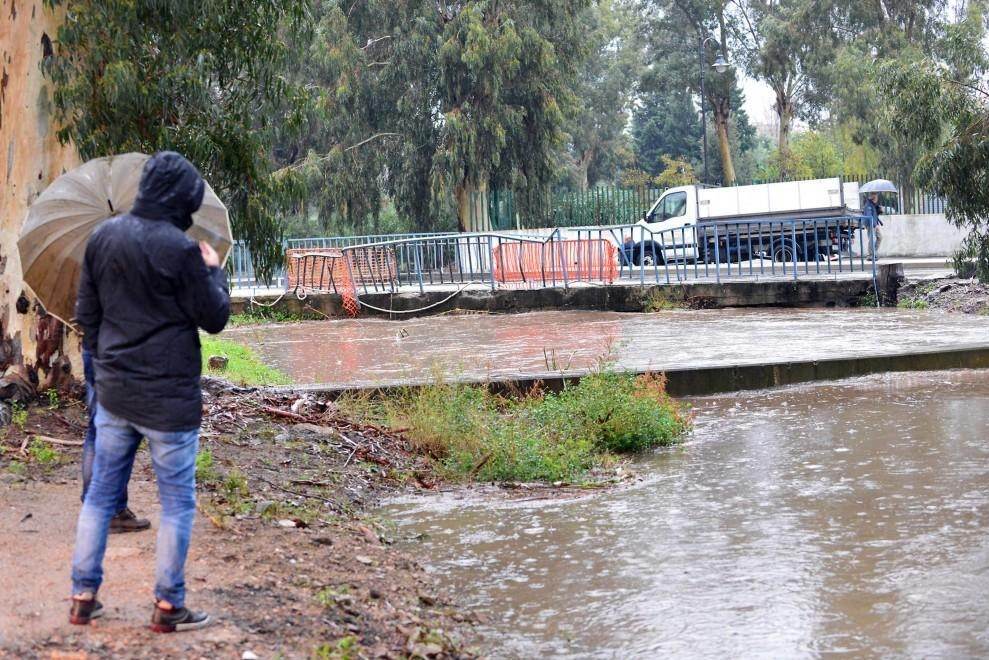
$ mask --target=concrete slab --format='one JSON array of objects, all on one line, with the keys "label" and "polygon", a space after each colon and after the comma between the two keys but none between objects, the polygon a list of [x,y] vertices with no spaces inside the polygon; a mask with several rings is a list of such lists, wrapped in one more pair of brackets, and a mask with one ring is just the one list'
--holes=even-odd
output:
[{"label": "concrete slab", "polygon": [[577,377],[605,364],[624,371],[668,373],[673,391],[699,393],[727,383],[732,389],[911,368],[989,367],[989,318],[890,309],[810,310],[765,309],[673,311],[648,314],[585,312],[545,312],[509,315],[478,315],[423,318],[400,322],[375,319],[328,321],[239,328],[224,332],[224,336],[253,347],[265,362],[283,371],[297,383],[332,390],[431,383],[439,377],[479,382],[527,383],[531,381]]}]

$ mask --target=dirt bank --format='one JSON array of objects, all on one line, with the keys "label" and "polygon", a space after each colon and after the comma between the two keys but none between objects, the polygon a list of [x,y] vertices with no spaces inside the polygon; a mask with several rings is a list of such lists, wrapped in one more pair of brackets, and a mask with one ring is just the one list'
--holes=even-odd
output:
[{"label": "dirt bank", "polygon": [[[188,567],[189,605],[209,610],[218,621],[213,627],[183,635],[156,635],[146,630],[152,602],[154,532],[111,536],[101,597],[107,607],[107,616],[86,629],[67,625],[69,568],[78,505],[78,447],[31,439],[39,435],[68,442],[81,441],[85,411],[76,403],[13,410],[13,421],[0,445],[0,588],[7,598],[0,612],[0,657],[246,657],[469,657],[472,614],[457,610],[412,557],[388,546],[395,539],[387,524],[368,514],[369,507],[383,495],[409,485],[430,486],[428,467],[408,452],[402,438],[342,420],[318,402],[212,387],[208,397],[199,467],[200,511]],[[157,529],[156,495],[147,451],[141,449],[131,484],[131,506],[137,513],[151,517]]]},{"label": "dirt bank", "polygon": [[989,315],[989,285],[981,284],[974,280],[961,280],[954,277],[908,283],[898,291],[899,306],[918,309],[924,308],[956,313]]}]

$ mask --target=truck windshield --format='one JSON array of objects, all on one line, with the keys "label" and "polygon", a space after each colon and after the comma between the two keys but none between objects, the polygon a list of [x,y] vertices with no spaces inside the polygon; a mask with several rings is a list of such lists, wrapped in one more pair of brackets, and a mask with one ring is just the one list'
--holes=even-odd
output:
[{"label": "truck windshield", "polygon": [[677,192],[664,197],[660,211],[658,220],[661,221],[681,216],[685,214],[686,210],[686,192]]}]

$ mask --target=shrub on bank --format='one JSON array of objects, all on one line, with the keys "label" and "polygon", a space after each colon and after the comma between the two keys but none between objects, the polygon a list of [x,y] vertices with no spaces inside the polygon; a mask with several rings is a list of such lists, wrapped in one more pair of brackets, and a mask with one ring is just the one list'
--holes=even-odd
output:
[{"label": "shrub on bank", "polygon": [[511,399],[493,394],[484,386],[445,384],[410,390],[374,401],[352,399],[340,401],[348,413],[370,418],[393,429],[401,429],[419,451],[434,457],[451,478],[490,481],[579,481],[594,468],[612,461],[616,454],[630,453],[676,442],[690,424],[682,405],[668,397],[662,376],[641,376],[603,372],[590,375],[559,393],[535,393]]}]

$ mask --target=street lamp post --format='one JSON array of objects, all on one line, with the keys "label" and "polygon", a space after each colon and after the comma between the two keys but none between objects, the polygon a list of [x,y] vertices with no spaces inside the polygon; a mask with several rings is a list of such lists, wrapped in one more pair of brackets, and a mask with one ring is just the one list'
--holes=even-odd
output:
[{"label": "street lamp post", "polygon": [[[700,105],[702,124],[702,140],[703,178],[702,183],[707,185],[708,179],[708,162],[707,158],[708,146],[706,127],[706,115],[705,100],[706,96],[705,87],[705,60],[705,46],[710,41],[716,41],[715,36],[710,36],[700,41],[699,48],[700,82]],[[729,65],[720,52],[712,66],[719,73],[723,73],[728,69]]]}]

